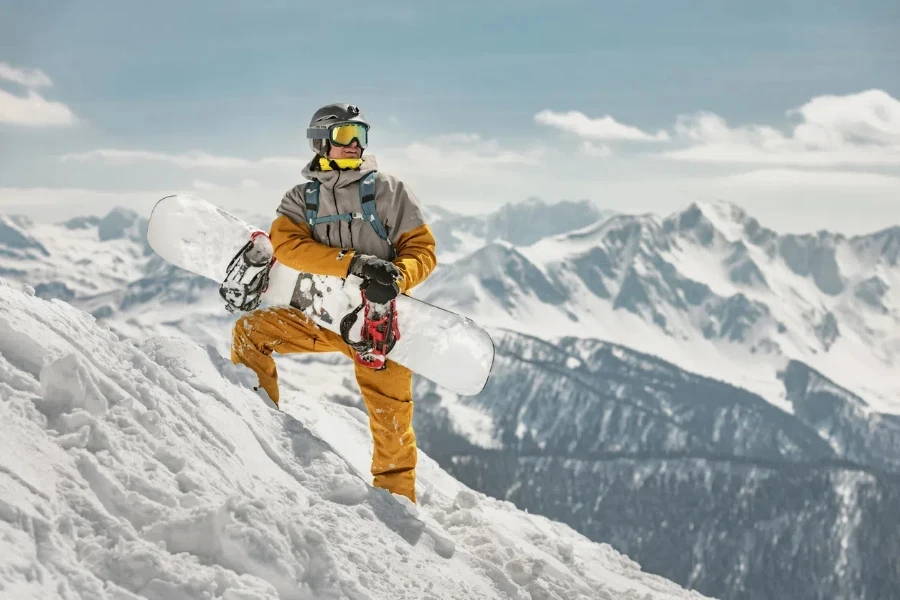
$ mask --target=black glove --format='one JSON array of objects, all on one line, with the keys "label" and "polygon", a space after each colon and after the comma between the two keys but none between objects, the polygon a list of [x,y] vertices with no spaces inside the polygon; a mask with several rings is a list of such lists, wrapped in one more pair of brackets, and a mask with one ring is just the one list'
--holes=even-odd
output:
[{"label": "black glove", "polygon": [[380,304],[387,304],[399,294],[399,287],[395,281],[401,277],[399,269],[392,263],[371,255],[355,254],[350,264],[349,272],[362,278],[364,282],[359,288],[365,290],[367,299],[372,302]]},{"label": "black glove", "polygon": [[381,284],[374,280],[366,280],[359,288],[365,291],[366,299],[371,302],[377,304],[388,304],[398,296],[399,290],[397,283],[393,282],[389,284]]}]

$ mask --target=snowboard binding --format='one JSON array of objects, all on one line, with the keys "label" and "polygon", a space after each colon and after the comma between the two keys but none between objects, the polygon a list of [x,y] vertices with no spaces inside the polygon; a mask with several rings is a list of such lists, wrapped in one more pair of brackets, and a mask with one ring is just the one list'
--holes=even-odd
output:
[{"label": "snowboard binding", "polygon": [[[391,300],[390,304],[378,304],[370,302],[366,297],[365,290],[361,289],[362,302],[351,312],[344,316],[340,324],[341,337],[348,345],[356,351],[356,362],[366,367],[376,370],[383,370],[386,366],[386,356],[393,348],[400,337],[396,308],[396,300]],[[350,332],[356,322],[360,311],[364,312],[361,333],[361,338],[359,342],[355,342],[350,339]]]},{"label": "snowboard binding", "polygon": [[251,311],[259,307],[263,293],[267,290],[269,282],[269,272],[275,261],[270,240],[264,231],[254,231],[250,239],[236,255],[231,260],[226,270],[226,277],[219,289],[219,294],[225,302],[227,311],[232,314]]}]

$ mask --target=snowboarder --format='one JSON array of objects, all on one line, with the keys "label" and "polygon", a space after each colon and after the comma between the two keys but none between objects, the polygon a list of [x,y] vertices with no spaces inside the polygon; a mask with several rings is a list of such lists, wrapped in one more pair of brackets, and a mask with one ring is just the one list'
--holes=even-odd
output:
[{"label": "snowboarder", "polygon": [[[306,136],[315,155],[301,173],[310,180],[286,192],[269,231],[276,260],[292,268],[316,274],[344,277],[351,273],[363,278],[367,301],[387,306],[400,293],[405,293],[425,279],[435,269],[435,239],[410,188],[401,180],[378,170],[374,155],[362,156],[368,144],[369,124],[356,106],[345,104],[330,104],[314,112]],[[377,368],[360,361],[356,352],[339,335],[319,327],[298,310],[288,307],[258,309],[238,319],[233,330],[232,362],[245,364],[257,373],[260,385],[277,406],[279,399],[276,367],[271,353],[342,352],[354,360],[356,379],[367,407],[374,444],[371,470],[375,485],[415,501],[416,444],[413,426],[412,372],[389,359]],[[367,192],[374,192],[374,216],[371,203],[364,207]]]}]

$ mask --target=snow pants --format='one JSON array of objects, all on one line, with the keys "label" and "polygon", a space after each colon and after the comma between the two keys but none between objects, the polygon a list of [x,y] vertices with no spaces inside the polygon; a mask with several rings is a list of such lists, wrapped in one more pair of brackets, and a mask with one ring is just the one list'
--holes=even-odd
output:
[{"label": "snow pants", "polygon": [[[374,477],[373,485],[407,497],[415,503],[415,470],[417,459],[417,449],[413,427],[412,374],[410,370],[388,359],[385,369],[376,371],[354,362],[356,379],[368,411],[370,427],[374,445],[371,472]],[[233,329],[232,360],[235,364],[244,364],[256,372],[261,386],[277,406],[279,399],[276,365],[271,353],[341,352],[353,359],[355,353],[338,334],[317,326],[297,309],[280,307],[260,309],[239,318]]]}]

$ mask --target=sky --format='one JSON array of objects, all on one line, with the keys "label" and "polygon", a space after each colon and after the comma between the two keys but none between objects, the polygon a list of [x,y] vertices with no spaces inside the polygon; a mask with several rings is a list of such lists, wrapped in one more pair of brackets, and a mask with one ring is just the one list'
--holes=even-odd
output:
[{"label": "sky", "polygon": [[589,199],[602,208],[624,212],[670,214],[696,201],[726,200],[740,205],[766,225],[787,233],[828,229],[854,234],[900,224],[900,4],[895,0],[721,2],[525,0],[332,2],[280,1],[117,2],[104,0],[0,0],[0,213],[22,213],[38,220],[56,220],[126,206],[146,214],[158,198],[173,193],[193,193],[227,208],[266,214],[274,211],[286,190],[303,181],[300,170],[312,155],[304,134],[311,114],[324,103],[347,102],[360,106],[372,125],[369,150],[382,169],[406,180],[422,203],[475,214],[536,197],[546,200]]}]

